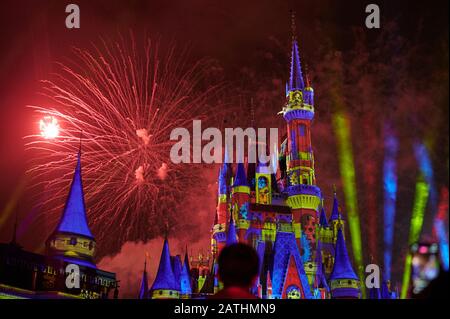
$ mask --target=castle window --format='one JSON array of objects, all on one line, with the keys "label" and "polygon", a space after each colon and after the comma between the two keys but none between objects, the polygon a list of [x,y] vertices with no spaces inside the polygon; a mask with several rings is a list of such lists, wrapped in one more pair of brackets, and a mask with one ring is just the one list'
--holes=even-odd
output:
[{"label": "castle window", "polygon": [[75,237],[71,237],[70,240],[70,245],[76,245],[77,243],[77,239]]}]

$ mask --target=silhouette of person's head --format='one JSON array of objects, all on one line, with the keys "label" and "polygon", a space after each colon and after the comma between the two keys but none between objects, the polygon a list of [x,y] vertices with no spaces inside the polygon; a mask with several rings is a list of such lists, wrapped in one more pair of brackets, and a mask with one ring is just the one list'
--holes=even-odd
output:
[{"label": "silhouette of person's head", "polygon": [[218,259],[218,274],[220,279],[223,283],[225,288],[234,286],[235,287],[250,288],[256,279],[258,274],[259,260],[257,253],[252,247],[241,243],[233,244],[222,249]]}]

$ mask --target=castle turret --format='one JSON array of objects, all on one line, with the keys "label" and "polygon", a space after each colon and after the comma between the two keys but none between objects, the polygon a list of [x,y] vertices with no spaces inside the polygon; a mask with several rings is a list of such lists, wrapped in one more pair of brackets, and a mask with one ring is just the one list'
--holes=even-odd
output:
[{"label": "castle turret", "polygon": [[192,291],[191,278],[189,266],[189,262],[187,252],[186,253],[183,264],[180,277],[181,285],[181,289],[180,293],[182,299],[187,299],[191,297]]},{"label": "castle turret", "polygon": [[228,227],[226,242],[226,246],[229,246],[238,242],[237,238],[236,229],[234,221],[232,214],[230,217],[230,221]]},{"label": "castle turret", "polygon": [[[320,190],[316,185],[314,165],[314,158],[311,139],[311,126],[314,115],[314,107],[311,96],[312,92],[312,87],[305,87],[302,73],[297,39],[293,34],[292,45],[290,75],[286,90],[286,103],[281,112],[287,123],[286,177],[285,190],[288,196],[287,203],[290,207],[292,211],[294,223],[294,230],[298,244],[300,244],[300,234],[304,233],[314,249],[316,226],[319,220],[319,208],[322,196]],[[295,28],[294,17],[292,19],[294,33]]]},{"label": "castle turret", "polygon": [[331,227],[333,231],[333,242],[335,243],[337,239],[338,230],[341,229],[344,231],[344,221],[342,216],[340,212],[339,206],[337,198],[336,191],[334,190],[333,206],[332,211],[330,218]]},{"label": "castle turret", "polygon": [[84,265],[90,267],[96,268],[93,259],[95,251],[95,240],[88,225],[85,204],[82,181],[81,168],[81,151],[78,152],[77,163],[64,209],[63,214],[56,228],[46,242],[47,253],[51,256],[61,259],[65,261]]},{"label": "castle turret", "polygon": [[138,295],[138,299],[148,299],[148,280],[146,268],[146,259],[144,263],[144,268],[141,281],[141,285],[140,290]]},{"label": "castle turret", "polygon": [[360,298],[360,293],[359,280],[354,271],[351,265],[346,246],[342,229],[338,229],[335,251],[335,257],[333,269],[330,276],[330,285],[332,298],[343,299]]},{"label": "castle turret", "polygon": [[170,254],[169,246],[167,238],[165,238],[162,251],[158,269],[155,279],[151,288],[150,293],[152,299],[178,299],[180,296],[180,284],[176,282],[174,273],[172,268]]},{"label": "castle turret", "polygon": [[322,207],[319,220],[319,224],[321,228],[328,228],[329,226],[325,211],[326,210]]}]

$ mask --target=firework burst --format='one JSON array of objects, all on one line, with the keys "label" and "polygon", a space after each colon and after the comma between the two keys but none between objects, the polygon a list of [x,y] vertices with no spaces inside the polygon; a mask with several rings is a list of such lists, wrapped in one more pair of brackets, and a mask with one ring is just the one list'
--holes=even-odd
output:
[{"label": "firework burst", "polygon": [[74,48],[76,59],[66,64],[58,64],[60,70],[52,81],[43,81],[43,92],[50,106],[30,106],[40,118],[55,121],[58,125],[58,134],[52,134],[52,138],[43,138],[43,133],[25,137],[27,150],[33,151],[29,172],[35,181],[33,187],[44,188],[47,196],[39,198],[41,215],[45,213],[47,221],[51,226],[55,225],[60,216],[72,175],[82,133],[82,165],[86,204],[91,227],[104,253],[110,253],[118,250],[124,242],[131,240],[148,240],[164,230],[166,224],[174,223],[177,218],[177,208],[191,185],[198,182],[196,175],[200,167],[186,164],[173,164],[168,156],[173,142],[169,140],[171,129],[178,127],[192,127],[192,119],[213,120],[211,114],[217,114],[217,100],[212,113],[208,101],[213,97],[217,97],[218,87],[209,83],[207,73],[209,63],[203,60],[189,65],[187,50],[180,52],[174,45],[164,51],[159,44],[147,39],[139,49],[133,36],[129,38],[110,43],[104,40],[91,51]]}]

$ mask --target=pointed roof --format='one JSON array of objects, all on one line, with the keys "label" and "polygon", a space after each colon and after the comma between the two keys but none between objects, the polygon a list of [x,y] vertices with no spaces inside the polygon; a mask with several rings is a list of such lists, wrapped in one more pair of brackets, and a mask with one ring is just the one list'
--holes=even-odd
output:
[{"label": "pointed roof", "polygon": [[186,249],[185,254],[183,267],[186,267],[189,274],[190,274],[190,267],[188,253],[187,245],[186,244]]},{"label": "pointed roof", "polygon": [[278,231],[276,235],[274,246],[272,276],[271,275],[273,290],[273,296],[281,298],[283,290],[291,256],[293,256],[298,274],[306,299],[312,299],[312,295],[310,289],[307,276],[305,272],[304,267],[294,233]]},{"label": "pointed roof", "polygon": [[233,215],[231,213],[230,218],[229,224],[226,241],[226,246],[229,246],[233,244],[237,243],[237,234],[235,224],[233,219]]},{"label": "pointed roof", "polygon": [[288,91],[299,90],[303,89],[304,85],[299,54],[297,38],[296,34],[295,11],[291,11],[291,22],[292,42],[291,61],[290,74],[290,78],[288,86]]},{"label": "pointed roof", "polygon": [[76,234],[91,238],[94,238],[89,228],[87,220],[81,174],[81,151],[79,151],[75,170],[69,192],[66,202],[63,214],[56,229],[56,232],[63,232]]},{"label": "pointed roof", "polygon": [[218,193],[219,195],[223,195],[227,194],[228,185],[227,184],[227,168],[226,164],[223,164],[219,171],[218,184]]},{"label": "pointed roof", "polygon": [[350,262],[343,234],[341,228],[338,229],[335,251],[335,260],[332,271],[330,275],[330,280],[343,279],[350,279],[359,280],[355,273]]},{"label": "pointed roof", "polygon": [[300,60],[298,47],[298,43],[296,39],[294,39],[292,43],[291,60],[290,73],[290,77],[288,87],[288,91],[301,90],[304,88],[304,84]]},{"label": "pointed roof", "polygon": [[330,221],[339,220],[337,219],[342,219],[342,215],[340,214],[338,201],[337,198],[336,193],[334,190],[334,195],[333,204],[332,213],[330,217]]},{"label": "pointed roof", "polygon": [[181,270],[180,279],[180,286],[181,290],[180,291],[182,295],[190,294],[192,293],[191,280],[190,273],[189,264],[187,261],[187,251],[185,257],[185,262],[184,262]]},{"label": "pointed roof", "polygon": [[245,170],[244,163],[238,163],[237,166],[236,174],[234,182],[233,187],[242,186],[249,186],[248,184],[246,175]]},{"label": "pointed roof", "polygon": [[[175,280],[177,284],[177,286],[179,286],[181,282],[181,276],[182,266],[181,259],[179,255],[175,255],[177,256],[171,256],[171,264]],[[179,288],[178,290],[180,290]]]},{"label": "pointed roof", "polygon": [[383,280],[385,281],[382,282],[380,296],[382,297],[379,299],[391,299],[391,295],[388,286],[387,281]]},{"label": "pointed roof", "polygon": [[138,299],[147,299],[148,297],[148,280],[146,268],[146,261],[145,259],[144,266],[143,275],[142,275],[140,291],[139,292]]},{"label": "pointed roof", "polygon": [[321,227],[327,227],[329,226],[326,215],[324,207],[322,207],[320,216],[319,223]]},{"label": "pointed roof", "polygon": [[165,238],[162,251],[158,269],[156,276],[151,289],[154,290],[164,289],[167,290],[178,290],[179,286],[176,282],[171,263],[169,246],[167,238]]}]

